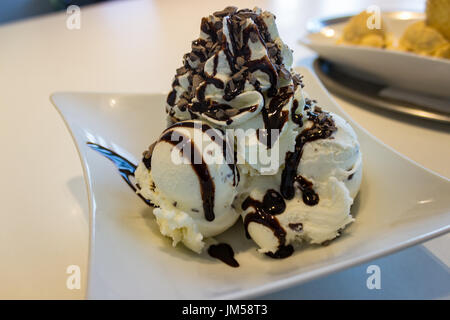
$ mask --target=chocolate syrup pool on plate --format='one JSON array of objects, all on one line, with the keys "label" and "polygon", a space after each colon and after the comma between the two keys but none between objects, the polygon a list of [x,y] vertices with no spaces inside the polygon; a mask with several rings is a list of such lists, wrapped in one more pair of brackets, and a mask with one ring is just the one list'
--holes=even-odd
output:
[{"label": "chocolate syrup pool on plate", "polygon": [[234,257],[234,252],[232,248],[229,244],[223,243],[218,243],[220,244],[211,245],[208,249],[208,254],[212,257],[218,259],[228,265],[235,268],[240,266],[239,265],[239,264]]}]

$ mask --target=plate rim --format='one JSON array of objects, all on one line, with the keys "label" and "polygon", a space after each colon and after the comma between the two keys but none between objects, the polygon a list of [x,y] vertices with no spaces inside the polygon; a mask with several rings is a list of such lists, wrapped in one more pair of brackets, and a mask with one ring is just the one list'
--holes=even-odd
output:
[{"label": "plate rim", "polygon": [[308,38],[309,33],[308,35],[301,38],[297,41],[302,45],[305,46],[311,50],[316,51],[313,47],[332,48],[338,48],[344,50],[354,50],[364,52],[383,52],[384,54],[388,54],[402,56],[406,56],[413,59],[418,59],[432,63],[442,63],[450,66],[450,59],[446,59],[416,54],[414,53],[397,50],[377,48],[373,47],[357,45],[349,44],[335,44],[331,45],[331,44],[320,43],[312,41]]},{"label": "plate rim", "polygon": [[[319,57],[313,60],[313,68],[315,73],[322,82],[326,85],[328,90],[338,95],[385,110],[386,110],[417,119],[420,119],[446,125],[450,125],[450,111],[446,113],[442,111],[436,110],[430,107],[421,107],[406,101],[391,99],[385,99],[375,94],[372,94],[365,91],[360,91],[348,85],[341,82],[335,77],[323,70],[322,65],[324,64],[328,64],[332,66],[336,64],[326,59]],[[369,85],[376,86],[380,88],[388,88],[389,86],[379,84],[360,79],[344,72],[339,71],[334,73],[342,75],[352,80]]]},{"label": "plate rim", "polygon": [[[318,28],[322,28],[325,26],[331,25],[344,22],[348,20],[352,17],[359,14],[363,11],[367,11],[362,9],[358,11],[353,11],[346,13],[342,14],[321,16],[308,19],[306,26],[306,30],[308,34],[313,33],[317,33]],[[380,14],[385,15],[401,13],[412,13],[420,16],[423,18],[425,17],[425,13],[421,11],[405,10],[398,8],[397,10],[391,9],[393,10],[381,10]]]},{"label": "plate rim", "polygon": [[[396,244],[386,249],[381,249],[371,253],[318,269],[312,270],[283,279],[276,280],[233,293],[219,295],[210,300],[228,300],[250,298],[261,295],[284,289],[355,266],[393,253],[450,232],[450,224],[422,235]],[[97,299],[92,296],[91,279],[93,271],[92,266],[94,252],[92,245],[95,239],[95,204],[93,200],[92,183],[89,173],[87,161],[83,156],[80,147],[70,126],[62,111],[58,106],[55,98],[62,95],[99,95],[104,96],[108,95],[149,96],[161,95],[161,92],[143,93],[111,92],[77,91],[58,91],[50,95],[50,101],[62,119],[72,139],[82,166],[84,180],[88,195],[89,217],[89,242],[85,299]],[[450,183],[450,179],[443,176],[425,167],[411,159],[405,156],[380,140],[351,118],[349,114],[337,103],[314,72],[307,67],[298,66],[293,69],[299,72],[303,73],[307,72],[316,82],[320,89],[345,117],[347,121],[351,122],[352,126],[356,126],[377,143],[386,148],[393,153],[430,174],[447,182]],[[157,297],[153,300],[159,300]]]}]

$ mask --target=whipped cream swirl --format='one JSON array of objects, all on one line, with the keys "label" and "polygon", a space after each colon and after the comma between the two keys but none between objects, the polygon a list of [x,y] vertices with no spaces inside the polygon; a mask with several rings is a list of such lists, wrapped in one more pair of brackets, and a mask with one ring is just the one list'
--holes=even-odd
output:
[{"label": "whipped cream swirl", "polygon": [[[278,129],[281,135],[289,123],[298,127],[303,125],[304,107],[305,101],[303,97],[301,76],[292,72],[292,51],[280,39],[273,14],[258,8],[238,10],[234,7],[229,7],[202,19],[200,37],[192,43],[192,51],[183,56],[183,67],[179,68],[172,84],[172,90],[168,95],[166,109],[170,123],[191,119],[199,119],[221,128],[249,127],[268,130],[270,136],[270,129]],[[266,146],[270,148],[270,142]]]}]

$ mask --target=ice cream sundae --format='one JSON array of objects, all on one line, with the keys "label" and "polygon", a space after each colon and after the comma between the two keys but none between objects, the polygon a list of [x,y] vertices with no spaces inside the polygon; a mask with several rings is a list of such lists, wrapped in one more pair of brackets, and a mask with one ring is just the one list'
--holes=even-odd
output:
[{"label": "ice cream sundae", "polygon": [[292,70],[292,52],[280,38],[273,14],[256,8],[252,10],[228,7],[202,19],[199,38],[192,42],[192,50],[183,56],[183,64],[176,72],[166,106],[168,126],[146,151],[135,173],[139,194],[156,206],[153,211],[162,234],[198,253],[205,250],[205,239],[216,236],[231,227],[238,219],[242,219],[244,227],[243,233],[255,242],[260,252],[274,258],[285,258],[293,252],[295,243],[303,242],[321,244],[336,238],[353,219],[350,208],[359,189],[362,176],[362,162],[357,137],[350,125],[338,115],[329,112],[305,92],[301,76]]}]

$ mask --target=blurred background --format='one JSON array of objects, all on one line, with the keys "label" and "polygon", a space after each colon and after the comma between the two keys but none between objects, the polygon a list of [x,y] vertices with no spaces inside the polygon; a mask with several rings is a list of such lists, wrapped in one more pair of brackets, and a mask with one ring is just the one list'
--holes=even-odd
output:
[{"label": "blurred background", "polygon": [[96,3],[108,1],[109,0],[0,0],[0,24],[3,24],[17,20],[40,15],[61,10],[65,10],[68,6],[73,5],[83,6]]}]

